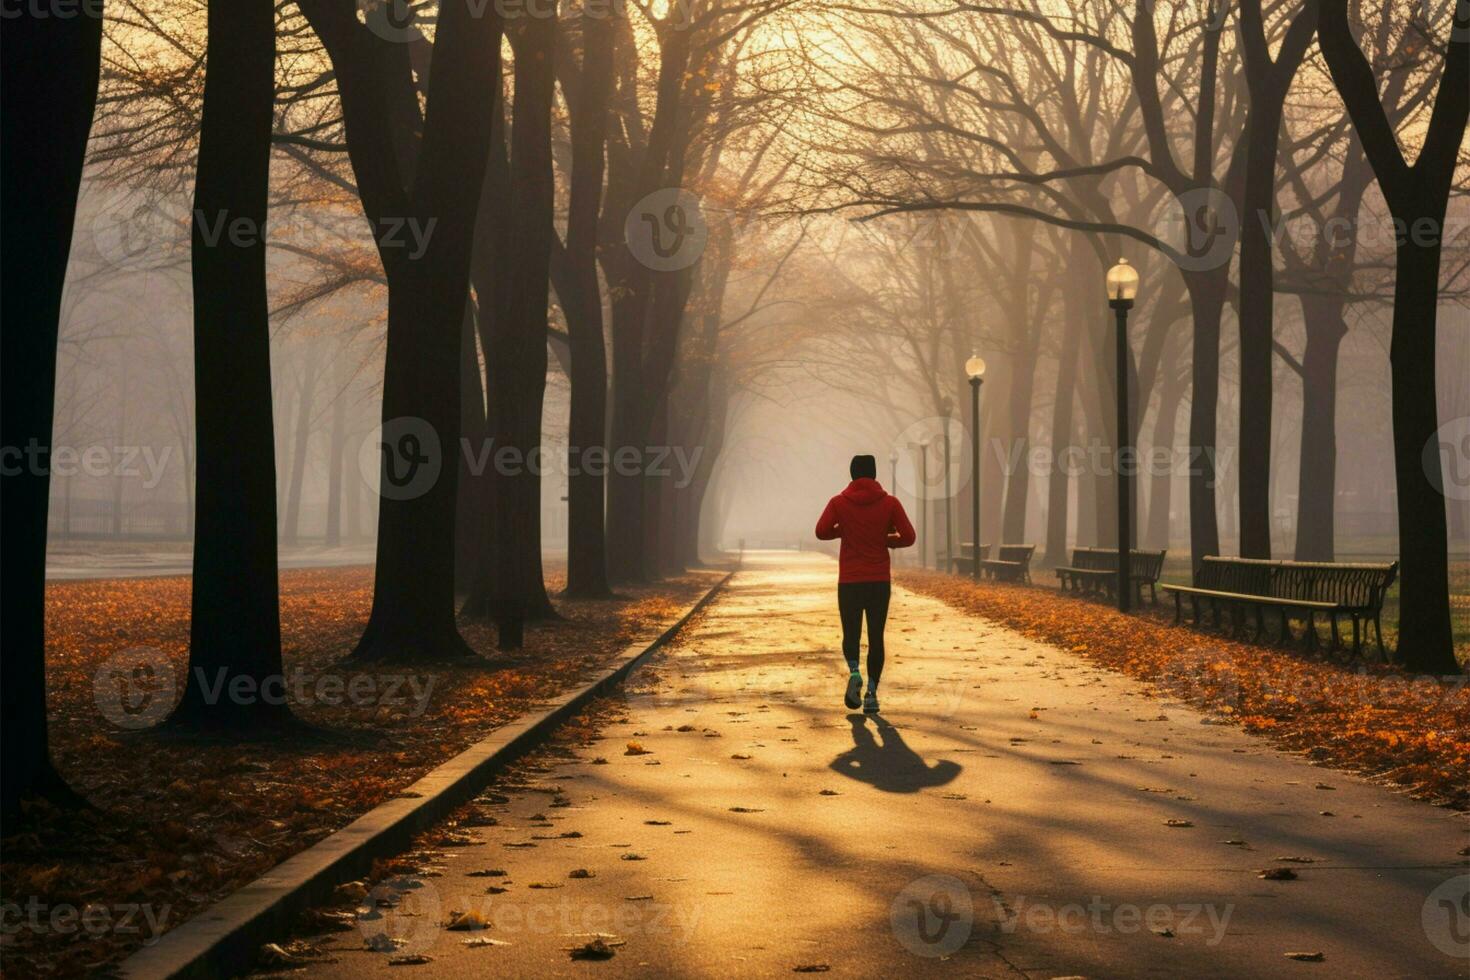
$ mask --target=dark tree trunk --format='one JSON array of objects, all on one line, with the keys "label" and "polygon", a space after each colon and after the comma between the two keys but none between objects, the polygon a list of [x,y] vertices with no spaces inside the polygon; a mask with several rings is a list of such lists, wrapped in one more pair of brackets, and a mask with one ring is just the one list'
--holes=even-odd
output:
[{"label": "dark tree trunk", "polygon": [[[644,484],[642,526],[643,538],[640,551],[642,568],[641,581],[658,582],[663,576],[663,533],[672,504],[668,481],[663,475],[657,451],[645,456],[645,468],[641,478]],[[648,446],[662,447],[667,445],[668,425],[667,409],[657,409],[646,432]]]},{"label": "dark tree trunk", "polygon": [[645,297],[621,291],[616,281],[610,279],[612,330],[612,376],[610,466],[607,478],[606,541],[608,575],[613,582],[637,582],[645,579],[642,559],[644,502],[642,415],[644,393],[642,383],[642,352],[644,329]]},{"label": "dark tree trunk", "polygon": [[[609,566],[615,580],[648,581],[659,578],[658,530],[664,497],[659,478],[648,471],[653,458],[649,449],[664,446],[665,421],[675,345],[691,278],[686,270],[674,273],[662,272],[648,279],[646,289],[652,294],[637,314],[647,319],[635,329],[629,322],[622,340],[624,349],[623,380],[619,380],[619,342],[615,333],[612,445],[614,464],[609,483]],[[616,299],[614,303],[615,332],[618,315]]]},{"label": "dark tree trunk", "polygon": [[[678,545],[680,525],[686,520],[686,512],[689,505],[687,486],[680,483],[672,455],[663,460],[670,474],[659,477],[665,509],[658,519],[659,572],[665,576],[681,575],[685,570]],[[678,445],[682,447],[685,441],[671,419],[668,424],[668,446]]]},{"label": "dark tree trunk", "polygon": [[1223,277],[1214,271],[1203,273],[1185,273],[1190,295],[1193,318],[1192,373],[1188,455],[1187,460],[1189,486],[1191,555],[1194,566],[1198,567],[1201,557],[1220,554],[1218,515],[1216,509],[1216,436],[1219,393],[1220,325],[1226,289]]},{"label": "dark tree trunk", "polygon": [[[600,255],[611,296],[613,390],[609,447],[613,461],[607,484],[607,554],[609,577],[614,581],[644,581],[656,559],[645,550],[649,537],[644,523],[655,510],[645,498],[647,489],[645,452],[652,422],[665,405],[673,344],[679,325],[660,305],[659,294],[673,279],[682,280],[682,296],[687,296],[687,273],[655,273],[632,254],[624,239],[624,220],[642,198],[660,188],[680,186],[685,132],[680,104],[693,42],[690,31],[674,30],[662,38],[653,120],[640,153],[609,169],[608,198],[600,231]],[[632,57],[632,39],[629,34],[622,50]]]},{"label": "dark tree trunk", "polygon": [[[646,426],[645,445],[652,449],[652,455],[644,457],[651,481],[646,491],[644,516],[650,549],[645,554],[645,575],[656,580],[664,575],[669,525],[674,513],[674,492],[670,456],[674,426],[670,419],[672,395],[677,383],[675,371],[683,318],[693,281],[693,269],[660,273],[654,277],[654,294],[650,307],[652,323],[644,378],[647,389],[645,396],[649,421]],[[677,182],[681,177],[681,166],[670,168],[670,176]]]},{"label": "dark tree trunk", "polygon": [[[1407,241],[1398,251],[1390,361],[1393,390],[1392,405],[1398,522],[1401,560],[1398,655],[1411,670],[1437,674],[1458,674],[1449,604],[1448,533],[1443,480],[1443,454],[1439,447],[1435,365],[1440,246],[1422,247]],[[1403,214],[1409,225],[1438,207],[1437,227],[1442,227],[1445,197],[1429,202],[1412,219]]]},{"label": "dark tree trunk", "polygon": [[45,668],[45,565],[57,345],[62,299],[86,145],[96,103],[102,32],[101,4],[83,6],[75,16],[60,17],[42,7],[24,6],[14,18],[7,16],[0,48],[6,98],[0,122],[0,231],[5,259],[0,265],[0,318],[3,322],[3,412],[0,416],[0,445],[35,453],[18,472],[0,479],[5,559],[0,565],[0,618],[3,622],[4,652],[0,659],[0,740],[6,756],[0,774],[0,814],[15,815],[22,799],[39,796],[57,801],[76,802],[50,762],[47,726]]},{"label": "dark tree trunk", "polygon": [[[337,75],[350,157],[365,212],[374,228],[388,283],[388,321],[382,406],[383,422],[375,590],[369,622],[355,656],[422,660],[471,654],[455,623],[455,513],[460,422],[461,329],[467,294],[474,224],[487,156],[499,69],[501,22],[496,11],[457,0],[440,5],[423,133],[416,155],[404,152],[405,128],[393,120],[416,115],[398,110],[414,96],[405,46],[383,40],[357,20],[352,3],[308,0],[300,5],[322,40]],[[388,222],[407,216],[432,232],[420,253],[400,248]],[[413,177],[405,180],[411,155]]]},{"label": "dark tree trunk", "polygon": [[477,562],[486,542],[485,527],[490,515],[481,504],[483,484],[488,478],[489,451],[482,369],[476,339],[476,313],[474,304],[467,302],[461,334],[460,370],[462,451],[456,453],[459,476],[456,498],[455,580],[458,591],[468,591],[473,581]]},{"label": "dark tree trunk", "polygon": [[1339,295],[1312,295],[1301,297],[1306,336],[1302,365],[1302,427],[1300,447],[1297,528],[1295,559],[1302,561],[1333,561],[1335,556],[1336,420],[1337,371],[1340,345],[1348,330],[1342,315],[1343,297]]},{"label": "dark tree trunk", "polygon": [[[660,537],[662,570],[669,575],[681,574],[698,561],[697,540],[699,502],[696,491],[704,450],[703,444],[711,429],[710,413],[714,378],[709,358],[702,350],[704,335],[717,336],[720,315],[716,313],[706,313],[702,319],[706,325],[682,354],[683,375],[671,398],[671,407],[667,415],[668,449],[662,465],[669,475],[664,477],[671,508],[663,517]],[[689,460],[694,461],[694,471],[687,470]]]},{"label": "dark tree trunk", "polygon": [[490,616],[492,599],[499,591],[498,579],[502,565],[497,556],[496,530],[497,494],[499,489],[491,415],[496,409],[490,388],[502,333],[495,325],[509,317],[511,281],[501,268],[509,260],[512,204],[507,109],[503,84],[496,87],[488,155],[475,225],[471,267],[471,281],[477,301],[476,327],[485,367],[481,375],[484,384],[485,418],[482,424],[483,444],[473,448],[475,470],[467,494],[477,511],[475,544],[464,581],[466,596],[463,612],[475,616]]},{"label": "dark tree trunk", "polygon": [[1271,558],[1270,520],[1271,432],[1273,392],[1273,321],[1272,246],[1269,229],[1261,226],[1271,218],[1275,195],[1275,165],[1281,118],[1280,103],[1256,96],[1252,102],[1247,138],[1244,214],[1241,235],[1239,329],[1240,380],[1238,458],[1239,554],[1246,558]]},{"label": "dark tree trunk", "polygon": [[504,247],[493,274],[503,278],[505,293],[491,324],[493,356],[487,362],[488,429],[493,435],[495,454],[507,453],[508,466],[493,468],[495,508],[491,514],[493,551],[480,556],[481,564],[494,562],[495,572],[483,576],[466,603],[466,613],[489,616],[508,609],[529,620],[556,616],[545,590],[541,556],[541,430],[548,359],[547,310],[554,188],[550,139],[554,81],[555,16],[519,19],[511,37],[516,51],[510,153],[510,185],[514,195]]},{"label": "dark tree trunk", "polygon": [[276,480],[265,237],[274,100],[275,17],[273,4],[259,0],[209,6],[207,60],[191,241],[194,312],[197,481],[189,667],[184,695],[171,718],[172,723],[245,732],[290,720],[289,707],[271,698],[228,696],[234,684],[256,691],[282,672],[278,597]]},{"label": "dark tree trunk", "polygon": [[687,492],[688,507],[683,516],[683,525],[680,532],[680,563],[684,568],[701,566],[702,528],[706,525],[704,507],[714,470],[725,441],[729,394],[723,372],[716,369],[711,371],[705,388],[705,407],[703,413],[703,423],[693,445],[683,447],[687,455],[698,449],[699,453]]},{"label": "dark tree trunk", "polygon": [[1240,553],[1243,557],[1267,558],[1271,557],[1271,525],[1274,286],[1273,269],[1273,231],[1276,221],[1276,166],[1284,100],[1316,30],[1317,2],[1304,3],[1292,21],[1273,61],[1270,53],[1260,0],[1243,0],[1240,6],[1240,32],[1250,104],[1246,138],[1239,273],[1240,377]]},{"label": "dark tree trunk", "polygon": [[[1299,296],[1306,338],[1302,362],[1297,367],[1302,381],[1302,427],[1300,432],[1296,560],[1334,561],[1335,554],[1336,440],[1337,371],[1340,346],[1348,330],[1344,315],[1355,262],[1357,239],[1356,235],[1323,234],[1315,244],[1309,273],[1318,289]],[[1357,223],[1363,195],[1374,179],[1358,139],[1353,139],[1345,156],[1338,188],[1338,200],[1331,218],[1323,220],[1323,228],[1352,227]],[[1407,74],[1399,73],[1386,90],[1396,102]],[[1386,17],[1380,29],[1387,32],[1390,22]]]},{"label": "dark tree trunk", "polygon": [[1470,4],[1455,4],[1435,102],[1415,164],[1407,165],[1380,99],[1373,71],[1354,38],[1348,20],[1346,0],[1327,0],[1321,6],[1319,39],[1323,54],[1392,214],[1406,231],[1398,245],[1390,360],[1392,383],[1394,448],[1401,564],[1398,654],[1406,666],[1416,671],[1440,674],[1457,673],[1449,600],[1448,547],[1442,460],[1438,437],[1435,358],[1440,259],[1446,209],[1470,113]]},{"label": "dark tree trunk", "polygon": [[571,360],[568,453],[568,564],[566,594],[581,598],[609,597],[604,507],[607,464],[607,358],[603,333],[603,312],[597,268],[597,239],[602,190],[609,96],[613,83],[612,30],[605,17],[584,14],[581,19],[583,59],[575,91],[568,93],[572,159],[565,258],[570,288],[558,291],[567,319]]}]

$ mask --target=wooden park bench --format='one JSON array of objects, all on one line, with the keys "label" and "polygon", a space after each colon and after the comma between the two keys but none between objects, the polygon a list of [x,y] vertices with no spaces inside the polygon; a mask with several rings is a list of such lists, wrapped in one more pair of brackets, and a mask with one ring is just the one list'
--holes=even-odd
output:
[{"label": "wooden park bench", "polygon": [[1380,658],[1388,660],[1381,633],[1381,610],[1387,592],[1397,575],[1398,563],[1339,563],[1279,561],[1208,556],[1201,561],[1193,586],[1163,585],[1163,589],[1175,595],[1177,623],[1182,621],[1184,599],[1188,597],[1196,624],[1204,625],[1203,610],[1208,610],[1217,629],[1223,626],[1224,616],[1229,616],[1232,635],[1242,634],[1247,613],[1253,613],[1256,640],[1266,635],[1265,610],[1279,613],[1279,641],[1284,644],[1294,639],[1289,621],[1293,615],[1304,621],[1303,643],[1309,647],[1317,645],[1316,616],[1322,613],[1331,623],[1331,650],[1341,649],[1339,618],[1347,616],[1353,625],[1353,655],[1360,655],[1367,623],[1371,620]]},{"label": "wooden park bench", "polygon": [[[1061,588],[1065,591],[1092,594],[1105,593],[1111,597],[1116,594],[1118,551],[1114,549],[1078,547],[1073,550],[1071,565],[1055,568]],[[1134,587],[1136,600],[1141,603],[1143,587],[1148,586],[1152,602],[1157,605],[1157,585],[1167,551],[1131,550],[1130,555],[1130,580]]]},{"label": "wooden park bench", "polygon": [[[975,570],[975,546],[973,542],[960,542],[960,549],[961,554],[951,559],[951,572],[967,575],[973,575]],[[980,546],[979,559],[982,561],[988,557],[990,545],[983,542]]]},{"label": "wooden park bench", "polygon": [[987,574],[994,579],[1030,583],[1029,565],[1035,550],[1035,544],[1003,544],[999,546],[998,557],[994,559],[982,559],[981,564],[982,573]]}]

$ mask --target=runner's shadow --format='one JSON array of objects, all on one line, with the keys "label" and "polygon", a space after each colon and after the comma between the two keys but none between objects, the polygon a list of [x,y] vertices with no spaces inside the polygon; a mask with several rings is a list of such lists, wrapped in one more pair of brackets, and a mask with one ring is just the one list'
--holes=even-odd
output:
[{"label": "runner's shadow", "polygon": [[906,745],[898,728],[880,717],[872,716],[881,741],[877,740],[867,724],[869,716],[854,713],[847,716],[852,726],[853,747],[833,760],[830,766],[835,772],[869,784],[882,791],[906,793],[947,784],[957,777],[963,767],[951,760],[941,760],[932,766]]}]

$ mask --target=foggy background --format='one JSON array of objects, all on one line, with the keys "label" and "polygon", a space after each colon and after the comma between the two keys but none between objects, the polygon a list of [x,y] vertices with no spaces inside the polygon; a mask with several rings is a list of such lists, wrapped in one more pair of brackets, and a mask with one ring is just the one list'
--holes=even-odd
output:
[{"label": "foggy background", "polygon": [[[852,454],[873,453],[884,486],[893,483],[890,453],[898,452],[896,491],[918,527],[928,506],[930,558],[944,550],[945,498],[938,442],[931,452],[927,490],[920,477],[914,442],[942,436],[941,413],[932,407],[931,377],[906,348],[903,330],[933,329],[968,336],[989,364],[982,397],[982,538],[995,541],[1007,473],[1017,465],[1031,469],[1024,540],[1044,541],[1050,466],[1032,466],[1032,450],[1048,448],[1063,323],[1055,302],[1038,352],[1026,450],[1016,459],[1008,401],[1016,357],[1004,346],[1003,312],[987,300],[987,283],[972,281],[959,322],[942,323],[945,312],[881,278],[882,249],[900,249],[921,264],[954,260],[907,228],[853,232],[837,219],[813,220],[760,310],[740,325],[741,384],[733,397],[704,517],[707,542],[816,546],[811,529],[827,498],[844,487]],[[192,516],[192,342],[186,197],[166,205],[142,192],[125,193],[90,180],[83,195],[64,318],[55,415],[57,451],[49,532],[54,549],[65,553],[120,539],[173,548],[189,541]],[[359,466],[359,454],[379,420],[383,311],[375,295],[342,288],[321,302],[302,299],[316,268],[283,249],[272,249],[272,277],[286,286],[272,324],[280,540],[284,549],[340,547],[369,559],[375,528],[376,465]],[[1355,303],[1339,366],[1336,524],[1340,551],[1355,555],[1393,555],[1396,549],[1387,354],[1388,304]],[[1277,360],[1273,458],[1273,549],[1287,555],[1294,548],[1301,400],[1301,380]],[[543,433],[550,464],[543,476],[544,548],[550,557],[565,550],[567,383],[553,342]],[[1456,296],[1442,303],[1439,337],[1441,420],[1470,417],[1470,354],[1466,310]],[[960,355],[944,368],[952,375],[951,508],[954,541],[970,540],[970,405],[961,365],[970,348],[959,342]],[[1235,529],[1235,413],[1240,395],[1227,307],[1219,416],[1221,549],[1232,552]],[[1069,482],[1069,540],[1086,545],[1098,537],[1092,490],[1084,425],[1073,440],[1084,466]],[[1140,545],[1188,549],[1186,476],[1181,467],[1171,477],[1167,540],[1144,517]],[[319,222],[293,219],[274,229],[288,245],[307,238],[367,236],[363,222],[332,216]],[[1282,346],[1300,351],[1301,323],[1295,299],[1279,296],[1277,335]],[[746,233],[758,248],[786,250],[796,222],[771,222]],[[1061,266],[1043,272],[1057,291],[1075,290],[1103,308],[1101,283],[1080,282]],[[758,267],[726,297],[726,318],[743,315],[764,275]],[[1142,416],[1140,451],[1151,450],[1163,392],[1155,392]],[[1464,502],[1450,508],[1453,552],[1470,549]],[[899,313],[886,323],[869,307],[873,296],[886,290],[898,295]],[[1188,323],[1172,326],[1175,372],[1187,369]],[[1139,476],[1140,512],[1149,515],[1158,482]],[[1006,219],[960,215],[990,235],[1004,230]],[[1187,437],[1187,383],[1173,435],[1180,445]],[[862,280],[867,295],[845,293],[838,276]],[[1140,336],[1149,313],[1145,305],[1132,320]],[[332,459],[340,461],[339,484],[331,480]],[[1100,370],[1112,370],[1109,349]]]}]

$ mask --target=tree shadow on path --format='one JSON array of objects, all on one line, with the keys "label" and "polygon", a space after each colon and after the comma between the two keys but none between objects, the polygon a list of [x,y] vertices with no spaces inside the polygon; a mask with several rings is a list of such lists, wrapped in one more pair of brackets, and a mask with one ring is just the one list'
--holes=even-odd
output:
[{"label": "tree shadow on path", "polygon": [[941,760],[931,766],[905,743],[898,728],[880,717],[871,715],[881,742],[868,727],[869,716],[855,713],[849,715],[854,745],[831,762],[830,768],[837,773],[869,784],[885,792],[908,793],[947,784],[956,778],[963,769],[959,764],[949,760]]}]

